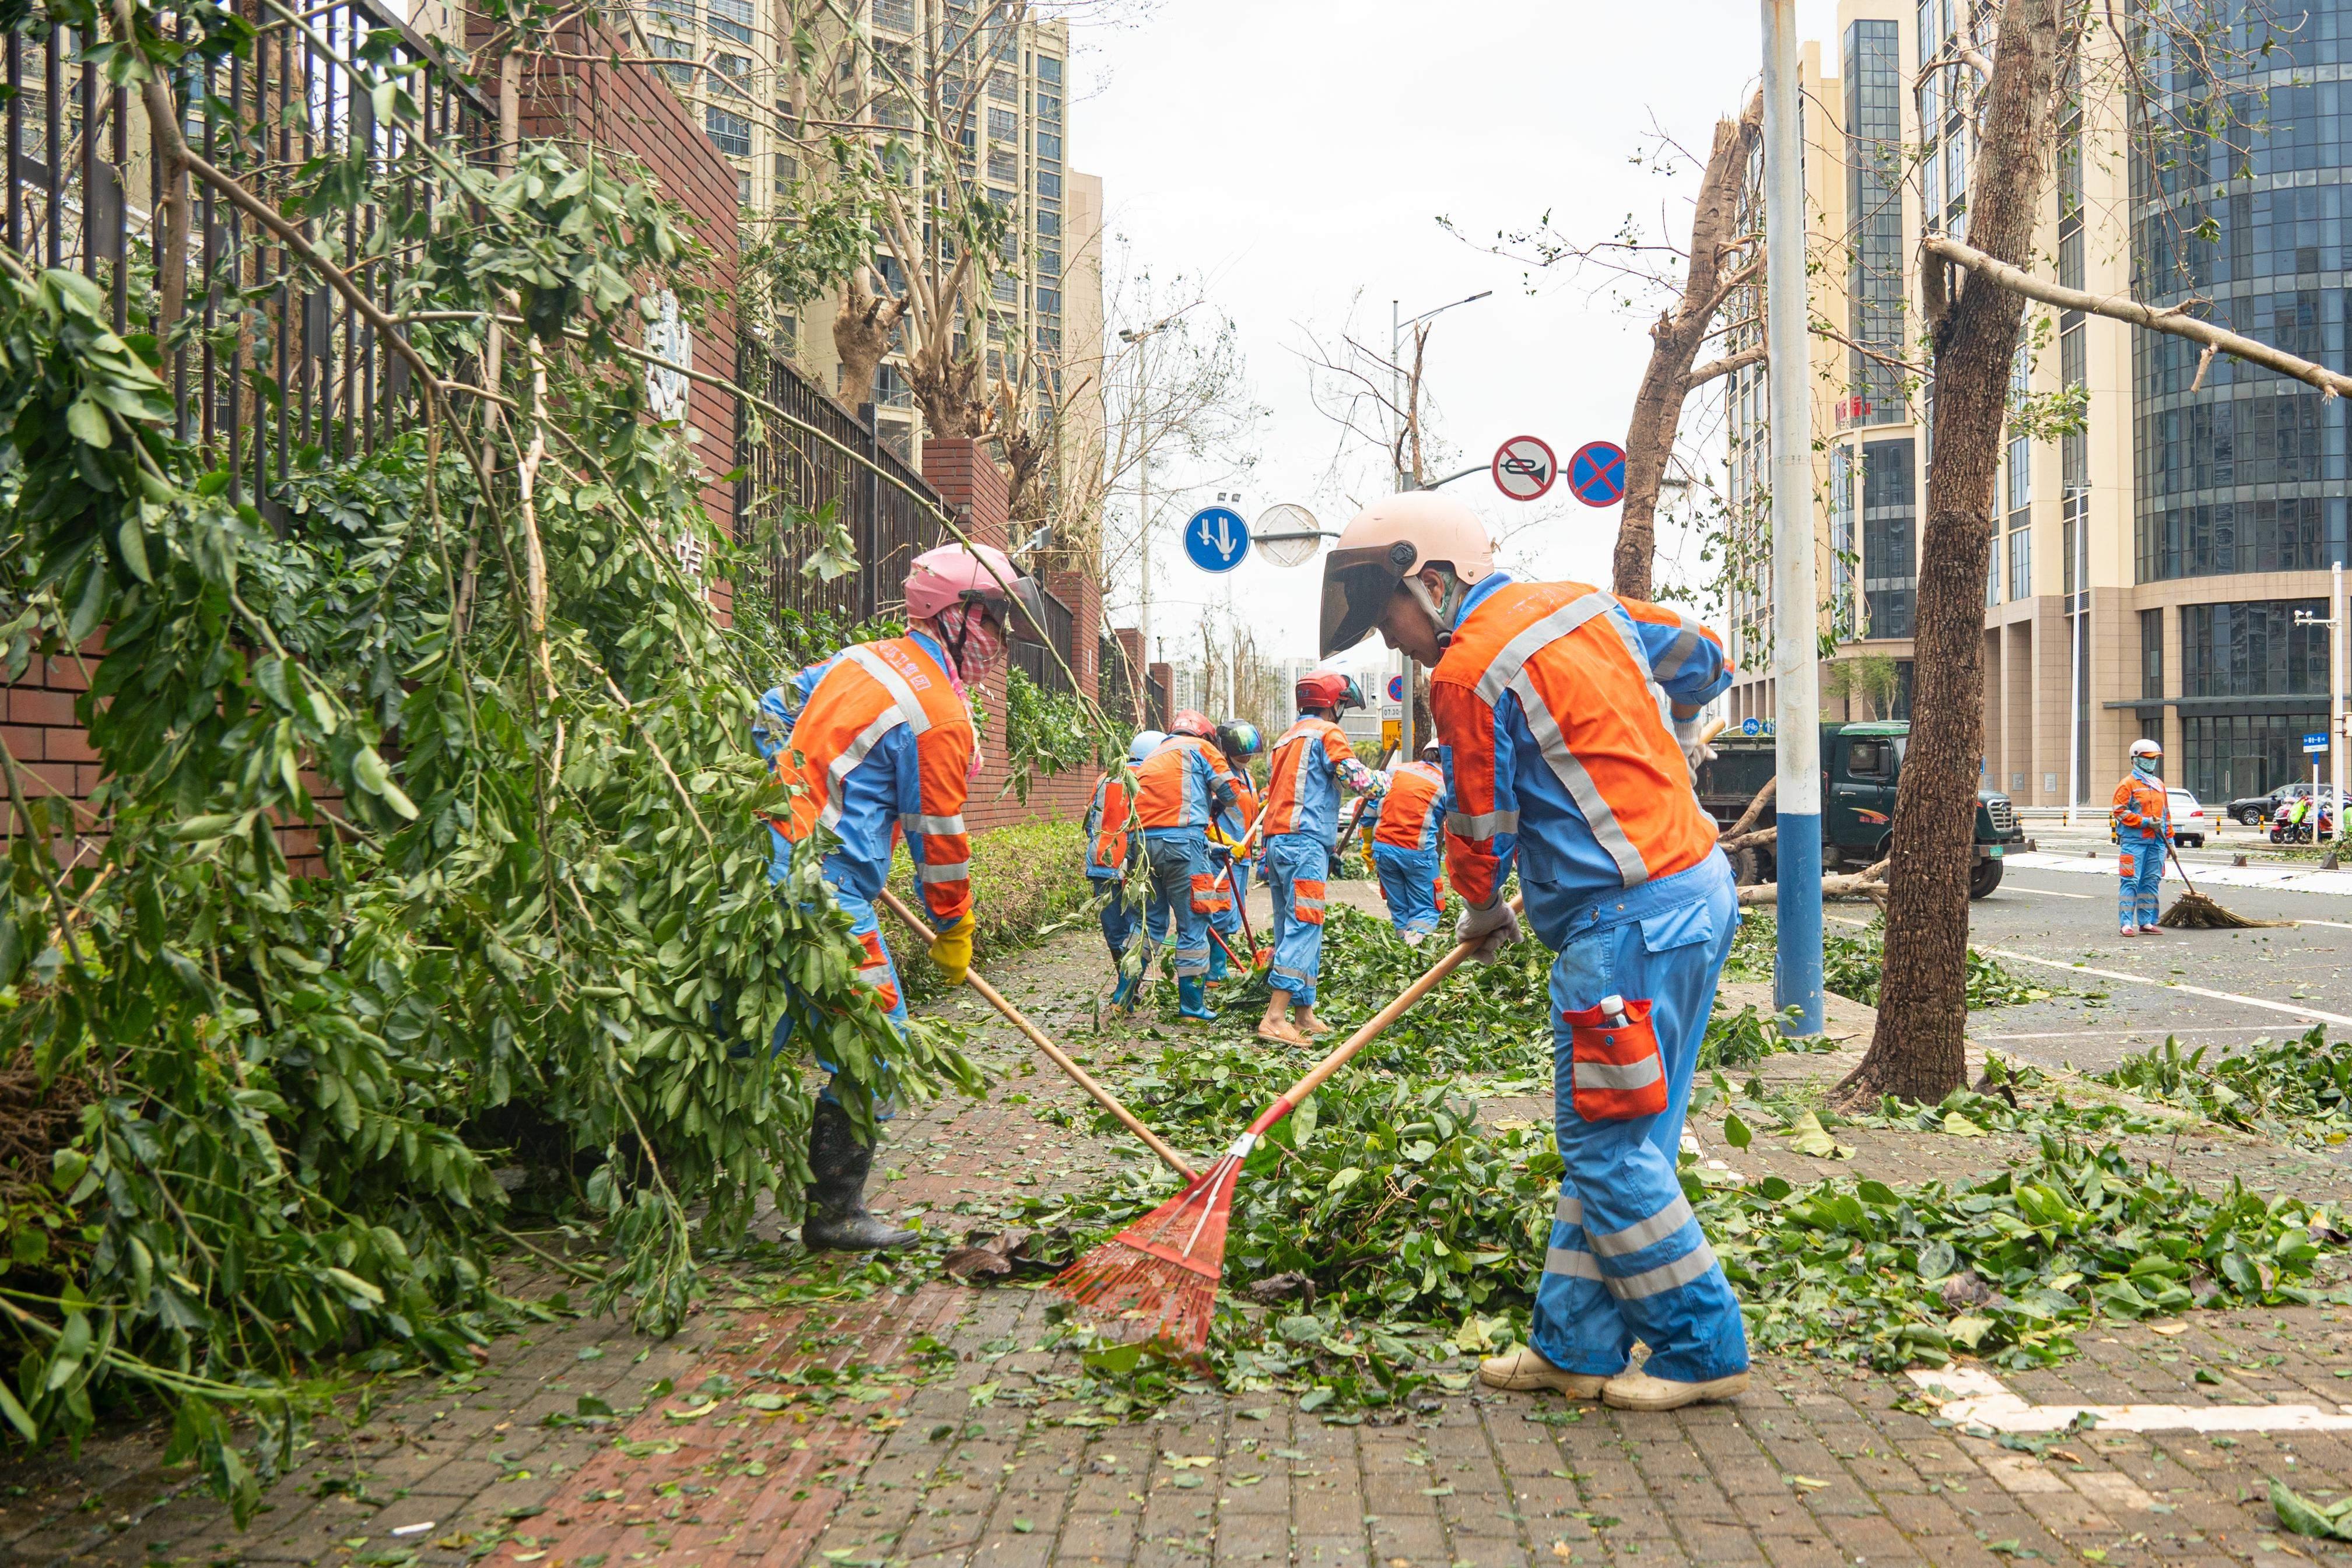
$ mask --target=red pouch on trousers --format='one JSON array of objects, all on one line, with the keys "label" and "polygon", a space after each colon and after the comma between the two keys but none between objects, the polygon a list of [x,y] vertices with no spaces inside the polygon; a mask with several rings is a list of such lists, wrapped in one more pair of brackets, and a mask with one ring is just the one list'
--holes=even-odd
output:
[{"label": "red pouch on trousers", "polygon": [[1231,908],[1231,900],[1223,880],[1212,873],[1196,873],[1191,876],[1191,904],[1194,913],[1206,915],[1220,914]]},{"label": "red pouch on trousers", "polygon": [[1294,901],[1293,916],[1301,924],[1324,925],[1328,894],[1326,881],[1299,878],[1293,882]]},{"label": "red pouch on trousers", "polygon": [[1562,1017],[1571,1027],[1573,1105],[1580,1117],[1588,1122],[1625,1120],[1658,1114],[1667,1108],[1668,1095],[1662,1057],[1651,1020],[1653,1003],[1649,998],[1627,998],[1623,1003],[1625,1022],[1614,1025],[1604,1022],[1601,1007],[1564,1010]]}]

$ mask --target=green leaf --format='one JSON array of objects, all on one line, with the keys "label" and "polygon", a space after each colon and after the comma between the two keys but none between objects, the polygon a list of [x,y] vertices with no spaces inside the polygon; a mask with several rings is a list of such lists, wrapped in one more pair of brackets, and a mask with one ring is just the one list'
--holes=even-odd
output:
[{"label": "green leaf", "polygon": [[75,400],[68,408],[66,421],[69,434],[85,445],[103,449],[111,445],[111,429],[104,411],[97,402],[86,395]]},{"label": "green leaf", "polygon": [[1754,1134],[1748,1125],[1735,1113],[1727,1113],[1724,1119],[1723,1130],[1727,1143],[1736,1149],[1747,1149],[1752,1145]]},{"label": "green leaf", "polygon": [[2352,1540],[2352,1532],[2273,1476],[2268,1482],[2269,1500],[2281,1527],[2294,1534],[2322,1539]]}]

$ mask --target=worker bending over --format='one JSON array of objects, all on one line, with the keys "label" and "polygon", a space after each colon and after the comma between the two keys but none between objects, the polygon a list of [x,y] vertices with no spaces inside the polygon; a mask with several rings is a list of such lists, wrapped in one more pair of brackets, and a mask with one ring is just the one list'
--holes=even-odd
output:
[{"label": "worker bending over", "polygon": [[1271,904],[1272,953],[1268,1005],[1256,1031],[1263,1038],[1295,1046],[1332,1031],[1315,1014],[1328,870],[1336,840],[1341,782],[1360,794],[1377,788],[1377,776],[1359,760],[1338,719],[1348,707],[1365,706],[1354,679],[1336,671],[1316,670],[1301,678],[1295,688],[1299,717],[1273,747],[1262,832]]},{"label": "worker bending over", "polygon": [[1174,716],[1168,736],[1137,771],[1137,812],[1153,885],[1148,916],[1155,940],[1160,931],[1171,929],[1181,1012],[1185,1019],[1212,1022],[1218,1016],[1206,1006],[1205,979],[1210,968],[1208,919],[1218,911],[1224,895],[1211,869],[1206,833],[1213,820],[1234,811],[1237,794],[1233,776],[1214,742],[1215,727],[1200,713],[1186,709]]},{"label": "worker bending over", "polygon": [[[1555,1043],[1556,1138],[1566,1166],[1526,1347],[1482,1364],[1481,1380],[1503,1389],[1548,1388],[1630,1409],[1665,1409],[1736,1394],[1748,1386],[1748,1354],[1738,1305],[1677,1181],[1677,1150],[1693,1071],[1738,914],[1732,875],[1692,789],[1688,754],[1699,746],[1699,712],[1732,678],[1715,632],[1677,612],[1574,583],[1531,583],[1493,568],[1490,541],[1475,514],[1453,498],[1423,491],[1382,497],[1347,525],[1325,567],[1321,646],[1326,658],[1354,645],[1377,626],[1391,647],[1432,665],[1432,706],[1452,798],[1444,831],[1445,866],[1467,907],[1455,931],[1487,963],[1521,935],[1503,886],[1516,866],[1529,925],[1556,955],[1549,989]],[[1637,1338],[1651,1353],[1641,1374],[1626,1370]]]},{"label": "worker bending over", "polygon": [[1102,933],[1118,977],[1113,995],[1114,1004],[1127,1007],[1139,984],[1144,965],[1127,971],[1122,959],[1140,921],[1139,909],[1126,897],[1125,876],[1142,852],[1141,840],[1133,834],[1135,768],[1155,750],[1165,737],[1158,730],[1144,730],[1132,738],[1123,766],[1106,773],[1099,781],[1084,823],[1087,841],[1086,873],[1097,896]]},{"label": "worker bending over", "polygon": [[1448,805],[1439,741],[1433,736],[1424,744],[1420,758],[1397,766],[1387,783],[1372,838],[1371,858],[1394,927],[1414,946],[1438,927],[1442,893],[1441,827]]},{"label": "worker bending over", "polygon": [[2160,887],[2172,826],[2168,789],[2159,774],[2163,747],[2154,739],[2141,738],[2131,744],[2131,769],[2116,789],[2111,814],[2119,847],[2119,925],[2122,936],[2158,936]]},{"label": "worker bending over", "polygon": [[1241,904],[1247,893],[1253,846],[1245,841],[1257,821],[1260,804],[1249,773],[1249,759],[1264,750],[1263,736],[1255,724],[1231,718],[1217,727],[1217,744],[1234,782],[1235,803],[1233,810],[1215,819],[1207,832],[1213,874],[1218,876],[1224,897],[1222,906],[1209,916],[1213,938],[1207,978],[1212,985],[1225,978],[1229,959],[1238,960],[1245,971],[1254,966],[1255,956],[1248,945]]},{"label": "worker bending over", "polygon": [[[771,882],[787,877],[793,846],[824,827],[839,839],[822,862],[822,875],[865,950],[859,972],[895,1026],[902,1030],[907,1012],[876,907],[902,834],[915,868],[922,905],[936,931],[929,953],[950,986],[963,983],[971,961],[973,926],[964,802],[982,759],[966,691],[997,664],[1015,606],[1042,625],[1035,590],[1000,550],[951,545],[916,557],[906,582],[907,635],[847,647],[763,695],[752,736],[781,781],[795,787],[786,818],[772,818]],[[916,1238],[871,1216],[862,1197],[872,1158],[828,1082],[813,1112],[808,1158],[812,1176],[801,1239],[811,1248],[865,1249],[905,1246]],[[782,1051],[807,1005],[792,993],[773,1041]]]}]

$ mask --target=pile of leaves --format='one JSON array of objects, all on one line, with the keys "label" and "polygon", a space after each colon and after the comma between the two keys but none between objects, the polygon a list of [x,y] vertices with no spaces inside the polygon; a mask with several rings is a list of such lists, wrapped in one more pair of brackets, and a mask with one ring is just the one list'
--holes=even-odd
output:
[{"label": "pile of leaves", "polygon": [[[1866,927],[1829,926],[1823,936],[1823,981],[1829,992],[1875,1007],[1884,967],[1884,920],[1875,920]],[[1996,960],[1971,948],[1968,954],[1967,1004],[1971,1010],[2046,999],[2062,992],[2031,983]],[[1773,977],[1777,926],[1771,915],[1746,910],[1726,968],[1727,978],[1769,982]]]},{"label": "pile of leaves", "polygon": [[1828,1181],[1802,1190],[1778,1177],[1694,1196],[1701,1222],[1744,1302],[1752,1344],[1766,1350],[1801,1350],[1891,1370],[1912,1364],[1943,1364],[1955,1350],[1983,1355],[2005,1366],[2047,1365],[2074,1353],[2071,1331],[2098,1316],[2135,1319],[2202,1307],[2313,1302],[2313,1268],[2326,1249],[2346,1240],[2333,1210],[2289,1198],[2268,1199],[2235,1183],[2219,1197],[2198,1191],[2158,1166],[2137,1166],[2111,1146],[2098,1151],[2045,1134],[2035,1160],[1979,1184],[1952,1187],[1935,1182],[1899,1191],[1877,1181]]},{"label": "pile of leaves", "polygon": [[2100,1082],[2157,1102],[2181,1106],[2221,1124],[2332,1144],[2352,1137],[2352,1043],[2328,1043],[2324,1027],[2315,1025],[2305,1034],[2283,1041],[2261,1040],[2208,1061],[2209,1046],[2184,1051],[2172,1036],[2152,1050],[2126,1056],[2113,1070],[2094,1075]]}]

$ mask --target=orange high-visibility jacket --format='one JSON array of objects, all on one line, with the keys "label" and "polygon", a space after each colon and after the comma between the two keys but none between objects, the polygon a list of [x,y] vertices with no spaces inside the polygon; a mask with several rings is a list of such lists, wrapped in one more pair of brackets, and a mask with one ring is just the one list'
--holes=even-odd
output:
[{"label": "orange high-visibility jacket", "polygon": [[1433,847],[1436,843],[1439,827],[1445,807],[1444,775],[1435,765],[1417,759],[1398,768],[1388,786],[1373,838],[1375,842],[1416,851]]},{"label": "orange high-visibility jacket", "polygon": [[1353,746],[1339,725],[1314,715],[1301,715],[1272,749],[1262,838],[1268,839],[1283,834],[1302,833],[1331,845],[1337,839],[1339,782],[1361,793],[1372,789],[1377,777],[1356,758]]},{"label": "orange high-visibility jacket", "polygon": [[1197,736],[1171,736],[1138,769],[1137,818],[1146,833],[1207,828],[1215,815],[1233,810],[1235,782],[1220,750]]}]

